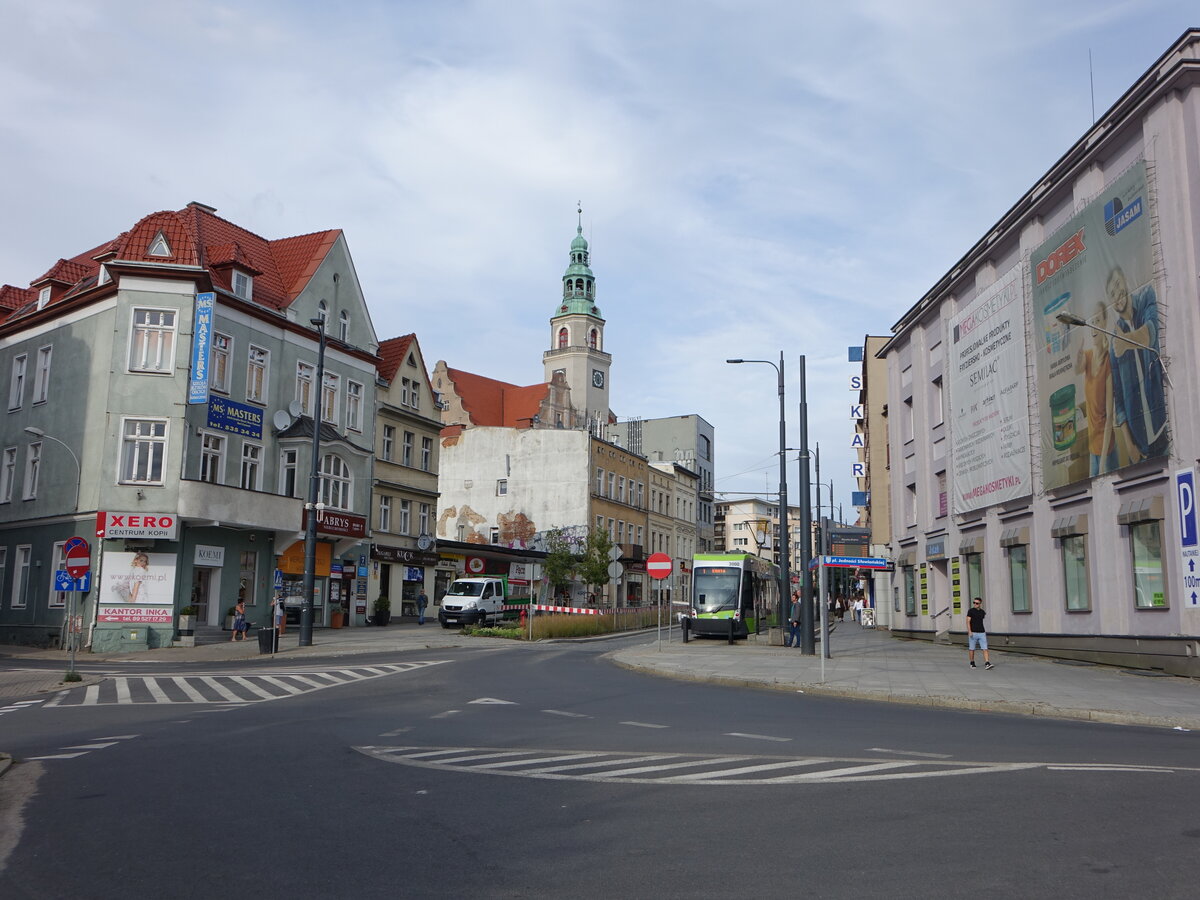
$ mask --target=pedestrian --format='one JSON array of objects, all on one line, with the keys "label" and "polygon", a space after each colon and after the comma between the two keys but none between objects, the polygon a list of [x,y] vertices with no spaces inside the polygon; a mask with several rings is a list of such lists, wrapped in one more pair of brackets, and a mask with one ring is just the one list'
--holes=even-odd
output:
[{"label": "pedestrian", "polygon": [[231,636],[231,641],[241,641],[245,640],[249,625],[246,620],[246,616],[245,601],[240,596],[234,609],[233,633]]},{"label": "pedestrian", "polygon": [[864,606],[862,595],[857,595],[853,607],[855,621],[861,626],[862,624],[862,613]]},{"label": "pedestrian", "polygon": [[423,590],[420,591],[416,601],[418,613],[418,624],[423,626],[425,619],[425,612],[428,605],[428,599],[426,594]]},{"label": "pedestrian", "polygon": [[273,602],[274,612],[274,622],[279,635],[284,634],[286,619],[286,611],[285,600],[283,596],[277,596]]},{"label": "pedestrian", "polygon": [[990,661],[984,621],[986,613],[982,606],[982,598],[974,597],[972,608],[967,611],[967,619],[969,664],[971,668],[977,668],[974,658],[976,649],[982,649],[986,669],[995,668]]},{"label": "pedestrian", "polygon": [[789,614],[789,631],[784,643],[784,647],[801,647],[801,600],[799,591],[793,591]]}]

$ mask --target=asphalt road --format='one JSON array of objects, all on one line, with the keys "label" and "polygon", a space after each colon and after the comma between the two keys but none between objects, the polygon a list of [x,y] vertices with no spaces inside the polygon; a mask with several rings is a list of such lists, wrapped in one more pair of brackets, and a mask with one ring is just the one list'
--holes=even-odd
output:
[{"label": "asphalt road", "polygon": [[110,678],[90,703],[30,704],[0,718],[4,747],[20,760],[0,782],[0,896],[7,898],[88,897],[706,897],[806,895],[824,897],[1193,897],[1200,872],[1200,759],[1196,734],[847,701],[657,679],[617,668],[602,657],[613,644],[497,646],[249,666],[206,666],[171,672],[127,666],[121,696]]}]

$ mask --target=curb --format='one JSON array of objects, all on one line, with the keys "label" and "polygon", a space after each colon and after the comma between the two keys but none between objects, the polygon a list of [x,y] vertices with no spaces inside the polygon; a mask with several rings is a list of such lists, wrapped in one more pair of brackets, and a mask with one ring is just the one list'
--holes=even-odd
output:
[{"label": "curb", "polygon": [[944,696],[926,696],[869,691],[811,683],[784,682],[750,678],[667,670],[618,658],[619,650],[607,655],[615,664],[625,669],[650,675],[678,680],[793,693],[797,692],[819,696],[898,704],[930,708],[1006,714],[1108,724],[1178,729],[1200,731],[1200,720],[1184,717],[1161,717],[1121,711],[1062,708],[1035,701],[990,701]]}]

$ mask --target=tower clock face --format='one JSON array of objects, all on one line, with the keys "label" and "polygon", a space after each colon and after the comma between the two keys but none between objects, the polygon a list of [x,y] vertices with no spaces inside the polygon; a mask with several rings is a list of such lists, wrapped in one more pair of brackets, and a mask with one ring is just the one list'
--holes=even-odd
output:
[{"label": "tower clock face", "polygon": [[599,370],[593,370],[592,375],[592,380],[595,387],[599,388],[603,388],[605,383],[605,376],[603,371]]}]

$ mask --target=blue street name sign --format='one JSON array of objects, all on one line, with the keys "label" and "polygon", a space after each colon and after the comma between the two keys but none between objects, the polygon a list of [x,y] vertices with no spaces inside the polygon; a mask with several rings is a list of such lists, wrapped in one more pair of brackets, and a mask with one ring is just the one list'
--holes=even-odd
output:
[{"label": "blue street name sign", "polygon": [[870,569],[887,569],[891,567],[890,561],[885,558],[863,557],[830,556],[822,558],[825,566]]}]

